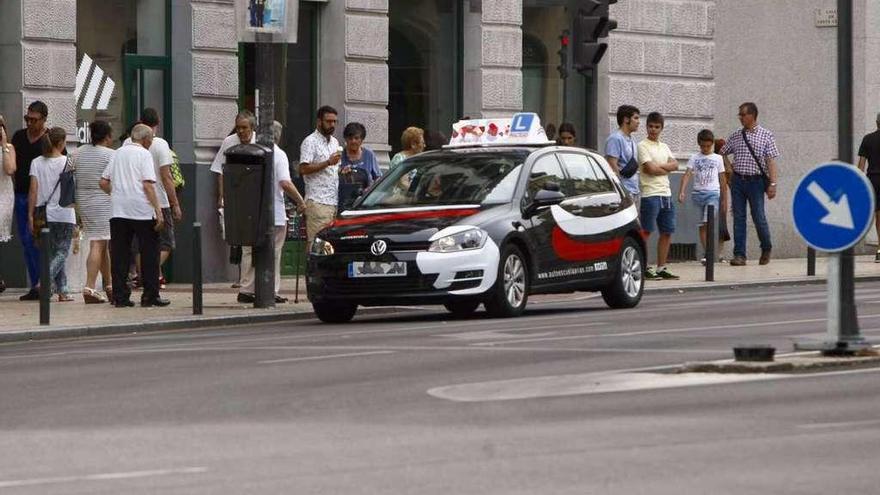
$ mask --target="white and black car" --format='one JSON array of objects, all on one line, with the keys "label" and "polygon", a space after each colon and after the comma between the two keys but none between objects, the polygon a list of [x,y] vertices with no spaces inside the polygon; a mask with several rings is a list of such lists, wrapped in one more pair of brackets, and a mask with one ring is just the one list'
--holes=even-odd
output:
[{"label": "white and black car", "polygon": [[449,147],[409,158],[382,178],[311,243],[308,265],[308,295],[318,317],[325,322],[346,322],[354,316],[358,307],[400,304],[442,304],[450,311],[461,316],[475,311],[481,303],[492,316],[510,317],[522,314],[530,294],[599,291],[611,308],[631,308],[641,300],[644,285],[645,247],[635,205],[601,155],[583,149],[557,146],[547,140],[535,114],[517,114],[513,119],[458,122]]}]

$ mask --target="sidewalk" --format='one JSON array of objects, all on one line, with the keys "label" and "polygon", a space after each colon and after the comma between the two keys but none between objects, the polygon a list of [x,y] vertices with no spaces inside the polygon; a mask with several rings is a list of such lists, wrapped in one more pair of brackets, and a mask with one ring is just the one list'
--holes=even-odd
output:
[{"label": "sidewalk", "polygon": [[[256,309],[250,304],[236,303],[237,289],[231,288],[229,283],[208,284],[204,286],[203,315],[197,316],[192,315],[192,289],[190,285],[172,284],[161,294],[173,303],[167,308],[115,308],[107,304],[85,305],[78,293],[74,302],[63,303],[51,302],[51,326],[39,326],[39,302],[18,302],[23,290],[11,289],[0,295],[0,342],[99,335],[213,326],[288,321],[313,317],[312,309],[306,298],[304,280],[300,280],[300,295],[298,303],[294,303],[295,278],[285,278],[282,282],[282,295],[289,298],[289,302],[270,309]],[[756,262],[744,267],[732,267],[727,264],[715,264],[715,282],[705,282],[705,267],[697,262],[675,263],[669,265],[670,271],[680,276],[680,280],[647,281],[645,298],[650,298],[652,293],[755,285],[824,283],[827,271],[825,258],[817,258],[816,277],[806,277],[806,258],[796,259],[774,259],[769,265],[759,266]],[[873,263],[873,256],[860,256],[856,258],[855,271],[857,280],[880,280],[880,264]],[[535,296],[532,301],[556,301],[571,298],[566,294]],[[395,307],[391,308],[366,308],[359,311],[380,312],[399,312],[407,309]],[[132,301],[139,301],[139,292],[133,292]]]}]

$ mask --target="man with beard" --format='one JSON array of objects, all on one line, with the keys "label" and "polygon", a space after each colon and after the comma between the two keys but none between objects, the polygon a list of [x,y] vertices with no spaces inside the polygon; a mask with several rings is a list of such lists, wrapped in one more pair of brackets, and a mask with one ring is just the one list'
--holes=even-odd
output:
[{"label": "man with beard", "polygon": [[338,163],[340,162],[342,149],[334,135],[338,112],[330,106],[323,106],[318,110],[316,130],[305,138],[301,146],[299,170],[304,180],[306,193],[305,197],[306,203],[305,212],[306,218],[307,246],[311,243],[318,232],[333,222],[336,214],[338,199]]}]

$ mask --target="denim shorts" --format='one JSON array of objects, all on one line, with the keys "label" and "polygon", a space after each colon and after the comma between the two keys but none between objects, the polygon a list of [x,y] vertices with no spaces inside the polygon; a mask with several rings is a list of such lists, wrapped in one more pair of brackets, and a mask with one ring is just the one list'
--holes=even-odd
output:
[{"label": "denim shorts", "polygon": [[675,206],[671,196],[651,196],[641,198],[640,211],[640,219],[643,230],[650,233],[654,232],[658,227],[660,233],[667,234],[671,234],[675,232],[676,221],[675,216]]},{"label": "denim shorts", "polygon": [[706,223],[708,216],[707,205],[714,205],[715,209],[715,216],[717,219],[719,210],[720,198],[720,191],[692,191],[692,202],[694,206],[700,209],[701,213],[701,223]]}]

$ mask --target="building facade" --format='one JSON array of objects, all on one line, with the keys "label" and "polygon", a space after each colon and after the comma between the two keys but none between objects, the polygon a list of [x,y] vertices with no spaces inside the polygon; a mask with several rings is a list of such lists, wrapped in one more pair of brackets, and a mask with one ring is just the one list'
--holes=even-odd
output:
[{"label": "building facade", "polygon": [[[820,20],[818,9],[835,9],[835,0],[768,2],[761,0],[621,0],[612,6],[612,16],[620,23],[594,81],[572,72],[564,79],[557,70],[561,33],[570,27],[577,0],[302,0],[290,2],[298,11],[296,42],[274,46],[276,119],[287,126],[282,145],[294,163],[299,155],[299,141],[313,129],[316,107],[328,103],[340,111],[339,135],[345,122],[359,121],[367,127],[367,143],[383,161],[400,148],[400,134],[409,125],[424,127],[431,141],[442,141],[457,118],[503,116],[521,110],[538,112],[545,124],[575,123],[581,144],[596,143],[601,152],[605,136],[616,127],[613,110],[622,103],[634,104],[644,112],[661,111],[668,117],[664,137],[681,161],[696,150],[696,132],[708,127],[724,138],[737,128],[737,105],[753,100],[760,109],[759,122],[775,132],[781,150],[779,198],[767,203],[776,256],[802,256],[805,248],[791,227],[789,203],[796,181],[813,165],[836,156],[836,27]],[[145,105],[158,108],[163,122],[162,131],[183,161],[188,183],[184,191],[185,221],[179,228],[179,252],[188,249],[192,221],[203,222],[203,264],[210,280],[235,278],[219,229],[213,181],[207,168],[222,140],[231,130],[238,109],[255,107],[255,45],[238,42],[234,0],[20,0],[4,2],[0,25],[0,53],[5,63],[0,75],[0,110],[13,128],[29,102],[40,98],[50,106],[50,124],[68,128],[71,145],[88,140],[86,124],[97,117],[111,121],[117,133],[126,129]],[[855,142],[872,129],[880,105],[880,4],[871,0],[854,0]],[[24,282],[17,241],[0,245],[0,269],[11,284]],[[696,229],[686,229],[696,214],[683,207],[674,244],[696,244]],[[173,269],[176,280],[186,280],[192,256],[176,256]],[[752,255],[759,249],[753,232],[748,246]]]}]

